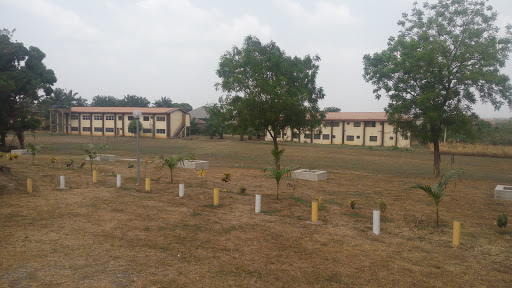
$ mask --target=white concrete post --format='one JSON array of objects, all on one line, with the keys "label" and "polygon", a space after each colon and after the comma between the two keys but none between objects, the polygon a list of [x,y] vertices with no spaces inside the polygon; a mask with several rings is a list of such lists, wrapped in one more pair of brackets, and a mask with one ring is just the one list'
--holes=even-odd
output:
[{"label": "white concrete post", "polygon": [[184,196],[184,192],[185,188],[183,183],[179,184],[179,197],[183,197]]},{"label": "white concrete post", "polygon": [[65,176],[60,176],[60,189],[65,189]]},{"label": "white concrete post", "polygon": [[255,208],[255,213],[260,213],[261,211],[261,195],[257,194],[256,193]]},{"label": "white concrete post", "polygon": [[120,188],[121,186],[121,182],[122,184],[121,179],[121,174],[117,174],[117,188]]},{"label": "white concrete post", "polygon": [[380,233],[380,210],[373,210],[373,233],[377,235],[381,234]]}]

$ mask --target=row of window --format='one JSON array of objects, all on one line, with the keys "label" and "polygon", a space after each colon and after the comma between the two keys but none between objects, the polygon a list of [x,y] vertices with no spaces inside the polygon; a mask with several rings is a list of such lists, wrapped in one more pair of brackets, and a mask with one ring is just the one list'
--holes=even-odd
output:
[{"label": "row of window", "polygon": [[[156,133],[159,134],[164,134],[166,133],[166,129],[156,129]],[[94,127],[94,132],[103,132],[103,131],[102,127]],[[89,132],[91,131],[91,127],[82,127],[82,131],[85,132]],[[150,129],[143,129],[142,133],[146,133],[147,134],[152,133],[152,130]],[[109,132],[113,133],[114,132],[114,128],[105,128],[105,132]],[[77,132],[79,131],[79,127],[71,127],[71,131],[75,131]]]},{"label": "row of window", "polygon": [[[115,120],[115,116],[111,115],[107,115],[106,117],[105,115],[105,120],[110,121],[111,121]],[[164,116],[157,116],[155,121],[166,121],[166,117]],[[75,114],[71,114],[71,120],[79,120],[79,115]],[[94,115],[94,120],[103,120],[103,115]],[[82,120],[91,120],[91,116],[89,115],[82,115]],[[143,116],[143,121],[148,121],[150,120],[150,116]],[[128,116],[128,121],[134,120],[133,116]],[[123,117],[124,116],[118,116],[118,120],[122,122]]]}]

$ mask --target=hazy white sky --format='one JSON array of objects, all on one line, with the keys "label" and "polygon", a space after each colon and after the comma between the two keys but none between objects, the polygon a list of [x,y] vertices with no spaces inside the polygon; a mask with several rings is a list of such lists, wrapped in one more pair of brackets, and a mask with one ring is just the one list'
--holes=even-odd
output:
[{"label": "hazy white sky", "polygon": [[[376,100],[372,93],[372,86],[363,80],[362,55],[385,49],[388,37],[396,35],[399,29],[396,23],[404,12],[410,12],[413,0],[352,1],[332,0],[307,1],[303,0],[271,0],[249,1],[227,0],[222,1],[194,0],[0,0],[0,28],[16,29],[14,38],[28,46],[38,46],[46,55],[45,64],[55,71],[58,81],[54,87],[71,89],[90,101],[94,95],[111,95],[119,98],[128,93],[146,97],[151,101],[166,96],[177,102],[188,102],[195,108],[208,103],[216,102],[221,93],[214,90],[214,84],[219,81],[215,73],[221,55],[235,45],[240,46],[246,34],[256,35],[262,42],[274,41],[291,56],[318,55],[322,58],[317,84],[325,88],[326,96],[320,106],[336,106],[347,112],[368,111],[381,111],[387,105],[387,99]],[[498,24],[503,27],[512,21],[512,0],[492,0],[488,2],[499,12]],[[512,117],[512,113],[506,106],[496,113],[490,105],[476,105],[475,110],[481,117]],[[512,78],[512,60],[504,71]]]}]

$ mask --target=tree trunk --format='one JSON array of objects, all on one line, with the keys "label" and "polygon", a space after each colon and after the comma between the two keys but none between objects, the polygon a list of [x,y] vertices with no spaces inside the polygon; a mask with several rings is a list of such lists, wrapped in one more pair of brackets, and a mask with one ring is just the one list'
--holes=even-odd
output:
[{"label": "tree trunk", "polygon": [[213,133],[211,134],[210,135],[210,139],[213,139],[214,135]]},{"label": "tree trunk", "polygon": [[0,135],[0,147],[5,148],[7,147],[6,139],[7,135],[7,132],[1,132]]},{"label": "tree trunk", "polygon": [[240,134],[240,141],[244,141],[244,135],[242,134]]},{"label": "tree trunk", "polygon": [[[278,143],[277,139],[274,134],[274,137],[272,137],[274,148],[275,149],[278,151],[279,151]],[[279,186],[277,183],[276,195],[276,199],[279,200]],[[278,164],[276,166],[277,171],[279,172],[280,170],[280,159],[278,159]]]},{"label": "tree trunk", "polygon": [[20,145],[20,149],[25,149],[24,142],[25,137],[24,136],[24,131],[16,131],[16,134]]},{"label": "tree trunk", "polygon": [[440,170],[441,157],[440,153],[439,140],[437,139],[435,139],[433,143],[434,147],[434,176],[435,178],[439,178],[441,173]]},{"label": "tree trunk", "polygon": [[259,131],[256,135],[256,139],[259,140],[260,140],[262,136],[260,132]]},{"label": "tree trunk", "polygon": [[219,139],[223,139],[224,134],[222,133],[219,134]]}]

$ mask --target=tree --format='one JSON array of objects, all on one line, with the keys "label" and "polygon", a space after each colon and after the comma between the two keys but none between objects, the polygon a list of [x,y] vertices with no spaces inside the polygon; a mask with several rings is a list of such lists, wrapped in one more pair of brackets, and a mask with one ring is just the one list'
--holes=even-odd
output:
[{"label": "tree", "polygon": [[[243,112],[248,120],[247,126],[256,131],[266,130],[272,139],[275,151],[279,151],[277,136],[281,130],[290,127],[296,129],[304,128],[314,122],[320,125],[323,114],[318,112],[318,101],[324,98],[323,88],[316,86],[316,77],[318,73],[320,57],[307,55],[303,58],[289,56],[272,41],[264,45],[255,36],[246,36],[242,48],[234,47],[223,54],[220,59],[219,67],[216,72],[222,82],[216,84],[216,88],[225,92],[224,103],[237,111]],[[238,96],[242,97],[235,104],[232,100]],[[280,163],[275,169],[280,170]]]},{"label": "tree", "polygon": [[121,102],[123,100],[118,99],[113,96],[96,95],[98,96],[94,96],[91,103],[91,107],[123,107],[123,106]]},{"label": "tree", "polygon": [[88,158],[89,159],[86,159],[90,161],[91,173],[93,170],[93,161],[97,158],[97,154],[103,149],[107,148],[109,146],[102,144],[97,146],[93,144],[83,144],[81,148],[81,152],[82,150]]},{"label": "tree", "polygon": [[440,164],[439,139],[443,136],[445,128],[449,128],[464,119],[467,124],[471,123],[472,107],[477,101],[477,95],[483,103],[491,103],[497,110],[505,103],[512,107],[512,87],[508,76],[499,72],[504,66],[511,49],[512,37],[512,27],[509,23],[506,28],[506,36],[499,37],[499,28],[495,25],[497,14],[483,1],[440,0],[435,4],[425,3],[421,9],[414,5],[411,15],[403,14],[403,19],[397,23],[402,27],[397,37],[389,37],[388,48],[372,55],[364,55],[364,79],[373,85],[376,98],[380,99],[384,93],[390,100],[385,110],[392,125],[403,134],[411,132],[423,143],[434,143],[434,177],[440,177]]},{"label": "tree", "polygon": [[175,169],[176,168],[186,160],[190,160],[195,159],[194,155],[190,153],[189,154],[169,155],[166,159],[162,154],[159,158],[163,160],[162,161],[163,166],[168,167],[170,171],[171,177],[171,185],[173,182],[173,173]]},{"label": "tree", "polygon": [[341,112],[341,109],[337,107],[327,107],[323,109],[323,112]]},{"label": "tree", "polygon": [[417,184],[411,187],[412,188],[419,189],[425,192],[433,199],[436,209],[436,226],[439,226],[439,216],[438,209],[439,203],[443,200],[444,192],[450,180],[454,178],[460,179],[463,173],[463,170],[457,170],[448,172],[441,177],[438,184],[431,186],[427,185]]},{"label": "tree", "polygon": [[24,140],[23,131],[37,128],[40,123],[31,110],[36,102],[42,97],[41,92],[49,96],[52,92],[52,86],[57,80],[54,73],[51,69],[47,69],[43,61],[46,56],[38,47],[31,46],[27,49],[23,43],[12,41],[13,32],[3,28],[0,32],[0,130],[0,141],[3,148],[6,148],[6,136],[9,131],[14,131],[18,137],[21,147],[24,148]]},{"label": "tree", "polygon": [[28,143],[28,149],[33,159],[32,164],[34,164],[35,158],[35,156],[46,146],[42,144],[36,146],[31,143]]},{"label": "tree", "polygon": [[149,107],[150,102],[147,98],[139,96],[134,95],[130,95],[128,94],[121,100],[123,104],[121,105],[124,107]]},{"label": "tree", "polygon": [[208,119],[206,120],[205,131],[210,137],[212,140],[215,135],[219,135],[219,139],[223,139],[223,135],[228,132],[227,128],[228,118],[225,110],[225,106],[215,103],[213,104],[209,104],[205,106],[205,110],[208,114]]},{"label": "tree", "polygon": [[138,123],[139,129],[139,135],[142,132],[143,126],[140,120],[140,118],[139,121],[135,120],[137,119],[132,119],[134,120],[131,120],[128,126],[128,132],[135,134],[137,133],[137,123]]},{"label": "tree", "polygon": [[153,107],[173,107],[173,103],[171,99],[166,97],[162,97],[158,100],[155,100],[153,104]]}]

